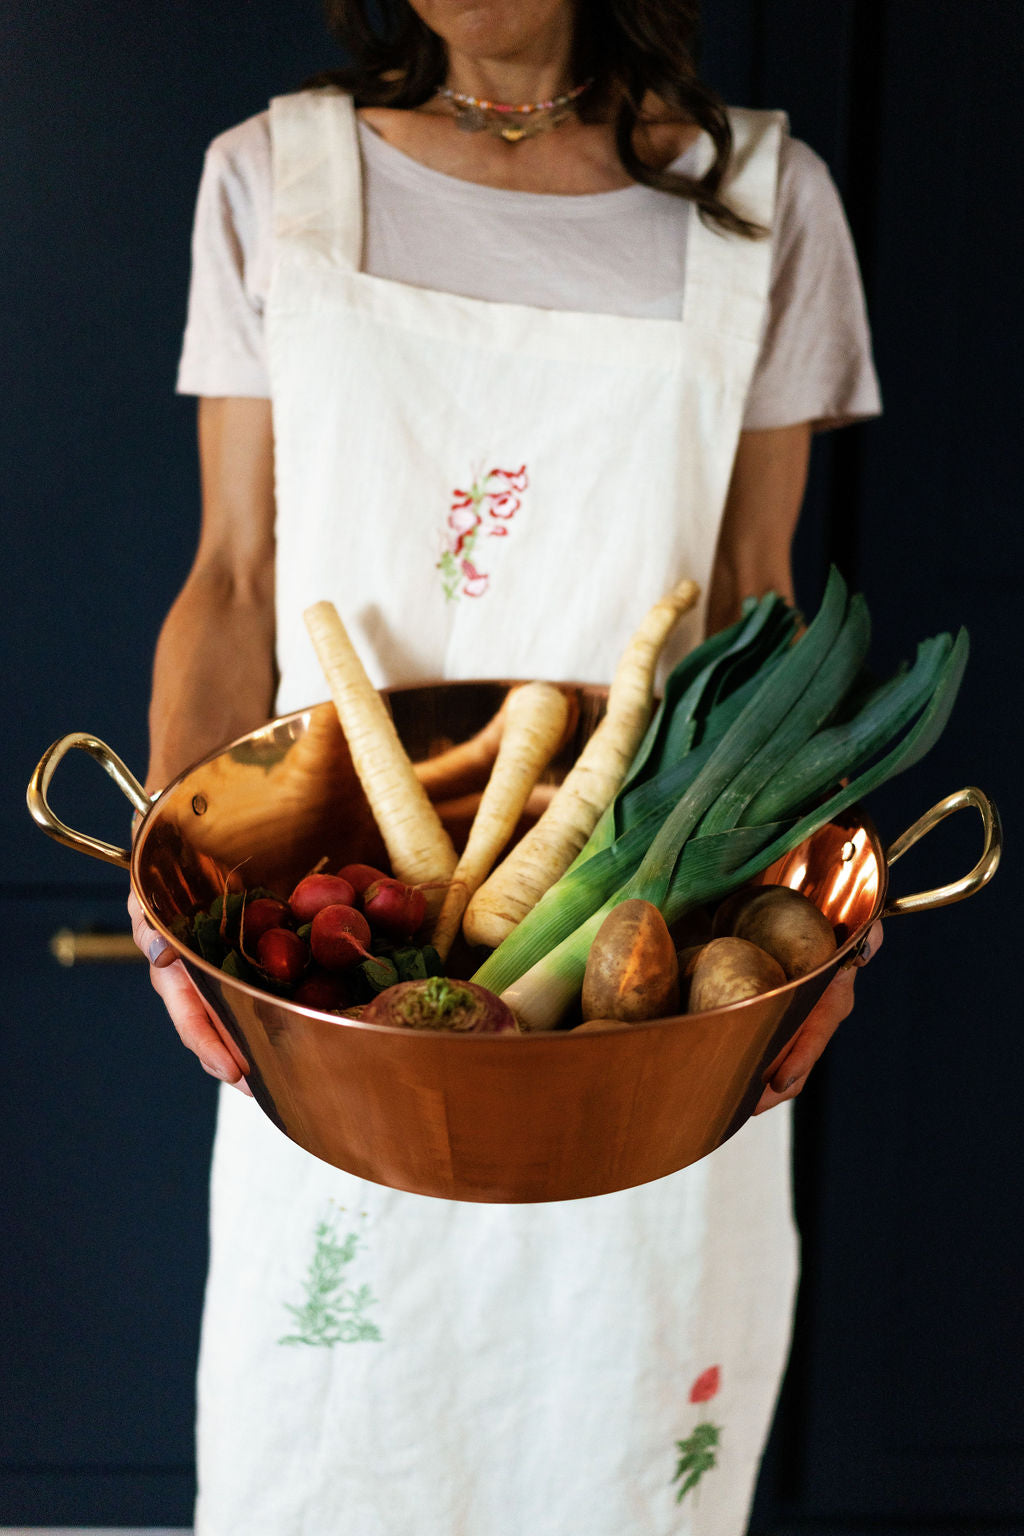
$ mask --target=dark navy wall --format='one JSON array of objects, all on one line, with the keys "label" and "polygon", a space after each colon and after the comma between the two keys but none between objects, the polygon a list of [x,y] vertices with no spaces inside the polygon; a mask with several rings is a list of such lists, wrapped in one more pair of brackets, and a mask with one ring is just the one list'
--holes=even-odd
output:
[{"label": "dark navy wall", "polygon": [[[830,558],[869,596],[880,667],[909,654],[921,635],[967,623],[973,656],[951,727],[933,755],[871,803],[889,837],[952,789],[977,781],[1001,803],[1010,845],[998,882],[969,905],[889,922],[884,952],[858,981],[858,1004],[798,1107],[796,1190],[807,1255],[794,1352],[752,1527],[759,1533],[1024,1532],[1024,1420],[1019,1391],[1021,997],[1015,983],[1021,605],[1019,227],[1017,107],[1022,27],[1017,0],[706,0],[705,73],[731,100],[789,109],[794,131],[824,155],[842,189],[863,264],[886,403],[885,420],[818,442],[797,556],[800,595],[813,606]],[[2,758],[0,904],[11,940],[3,956],[3,1317],[0,1329],[0,1525],[190,1522],[192,1381],[205,1250],[205,1175],[215,1102],[212,1087],[175,1043],[139,967],[58,970],[46,947],[55,927],[120,925],[123,878],[42,839],[23,811],[23,786],[44,746],[73,728],[96,731],[142,771],[149,658],[161,615],[186,570],[197,526],[193,405],[171,395],[188,279],[188,234],[203,149],[210,138],[333,58],[314,0],[33,6],[18,0],[5,13],[0,200],[3,264],[0,560],[7,734]],[[128,810],[94,764],[63,769],[57,805],[72,823],[123,842]],[[898,892],[948,879],[974,861],[979,831],[965,815],[906,858],[894,875]]]}]

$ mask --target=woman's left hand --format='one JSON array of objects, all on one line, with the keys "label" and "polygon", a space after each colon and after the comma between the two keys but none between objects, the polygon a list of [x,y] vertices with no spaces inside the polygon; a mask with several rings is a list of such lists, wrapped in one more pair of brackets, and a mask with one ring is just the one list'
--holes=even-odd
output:
[{"label": "woman's left hand", "polygon": [[856,969],[866,964],[878,952],[883,940],[882,924],[876,920],[856,961],[840,970],[805,1020],[782,1060],[777,1064],[753,1113],[759,1114],[797,1096],[802,1090],[809,1074],[839,1025],[853,1010]]}]

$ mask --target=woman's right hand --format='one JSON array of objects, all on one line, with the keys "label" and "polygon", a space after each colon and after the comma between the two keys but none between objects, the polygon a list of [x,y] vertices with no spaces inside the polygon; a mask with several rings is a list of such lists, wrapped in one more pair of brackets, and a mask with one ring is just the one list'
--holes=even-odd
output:
[{"label": "woman's right hand", "polygon": [[206,1072],[251,1096],[251,1091],[235,1060],[219,1035],[200,996],[174,951],[158,933],[148,925],[137,897],[133,891],[127,902],[135,943],[150,962],[150,979],[155,990],[161,998],[184,1045],[195,1054]]},{"label": "woman's right hand", "polygon": [[[203,495],[202,527],[195,562],[161,629],[156,652],[150,716],[151,753],[146,787],[166,785],[189,763],[267,720],[274,696],[274,492],[272,415],[270,400],[221,397],[200,400],[198,421]],[[135,942],[150,962],[152,985],[165,1004],[180,1037],[210,1075],[250,1093],[236,1061],[218,1033],[203,1002],[173,950],[146,922],[134,892],[128,903]]]}]

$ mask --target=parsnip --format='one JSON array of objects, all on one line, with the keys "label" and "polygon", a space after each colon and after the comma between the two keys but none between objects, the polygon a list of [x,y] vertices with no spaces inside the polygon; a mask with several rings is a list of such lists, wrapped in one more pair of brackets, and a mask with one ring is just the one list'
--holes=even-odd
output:
[{"label": "parsnip", "polygon": [[663,645],[680,617],[694,606],[701,591],[695,582],[685,579],[650,609],[624,650],[611,685],[605,717],[590,739],[538,823],[522,839],[475,894],[466,912],[463,929],[471,943],[498,946],[570,865],[625,777],[650,718],[656,667]]},{"label": "parsnip", "polygon": [[484,880],[515,827],[538,779],[563,739],[570,708],[566,695],[552,683],[533,682],[511,690],[504,707],[504,728],[494,765],[438,918],[432,942],[443,960],[447,957],[469,899]]},{"label": "parsnip", "polygon": [[330,690],[356,771],[383,839],[395,877],[409,884],[448,879],[457,864],[456,852],[399,739],[384,702],[370,680],[332,603],[321,601],[305,611],[305,621]]}]

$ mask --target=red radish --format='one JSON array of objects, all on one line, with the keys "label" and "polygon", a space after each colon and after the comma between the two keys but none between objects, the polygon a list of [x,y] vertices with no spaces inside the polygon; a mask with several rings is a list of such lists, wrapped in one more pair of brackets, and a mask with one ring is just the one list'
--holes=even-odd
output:
[{"label": "red radish", "polygon": [[310,874],[300,880],[289,898],[289,905],[296,920],[302,924],[310,921],[326,906],[338,904],[349,906],[353,903],[356,893],[351,883],[341,876],[326,874]]},{"label": "red radish", "polygon": [[243,911],[241,940],[243,950],[247,949],[252,952],[263,934],[270,929],[286,926],[289,919],[288,909],[284,903],[274,898],[260,897],[246,902]]},{"label": "red radish", "polygon": [[348,881],[352,886],[356,896],[362,896],[368,886],[379,880],[387,878],[384,871],[367,864],[353,863],[345,866],[338,871],[338,875]]},{"label": "red radish", "polygon": [[313,919],[310,935],[310,945],[315,961],[330,970],[342,970],[370,957],[368,947],[372,937],[366,917],[348,904],[333,904],[320,910]]},{"label": "red radish", "polygon": [[292,930],[278,927],[269,929],[263,933],[258,942],[256,952],[259,965],[271,980],[283,983],[293,983],[301,977],[308,963],[308,952],[304,943]]},{"label": "red radish", "polygon": [[351,1000],[351,992],[343,977],[336,972],[314,969],[304,979],[293,994],[292,1001],[304,1006],[324,1011],[331,1011],[347,1007]]},{"label": "red radish", "polygon": [[425,920],[426,900],[422,890],[390,877],[382,877],[367,887],[363,894],[363,910],[374,926],[389,937],[406,939],[411,937]]}]

